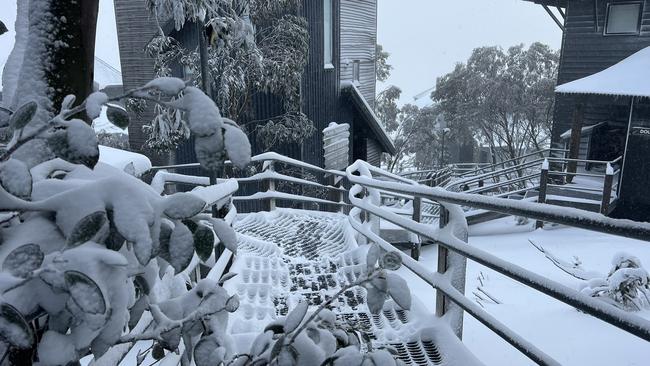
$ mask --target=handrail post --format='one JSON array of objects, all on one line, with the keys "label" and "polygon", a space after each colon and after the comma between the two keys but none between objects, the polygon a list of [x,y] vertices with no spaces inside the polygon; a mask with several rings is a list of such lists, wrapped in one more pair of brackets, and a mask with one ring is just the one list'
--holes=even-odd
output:
[{"label": "handrail post", "polygon": [[343,204],[345,201],[346,194],[347,192],[343,190],[343,177],[341,176],[334,176],[334,187],[338,188],[339,190],[337,195],[338,197],[339,203],[341,203],[339,211],[341,213],[346,214],[346,206]]},{"label": "handrail post", "polygon": [[606,168],[606,173],[604,181],[602,200],[600,209],[600,213],[607,216],[612,193],[614,172],[612,167],[608,162]]},{"label": "handrail post", "polygon": [[[451,282],[452,286],[462,293],[465,293],[466,259],[463,255],[451,252],[443,245],[438,243],[437,273],[444,274],[451,273],[446,276]],[[463,310],[456,304],[444,295],[442,291],[436,290],[436,316],[440,318],[444,316],[448,318],[452,329],[458,338],[462,340],[463,320]],[[468,242],[468,234],[466,221],[464,225],[456,225],[453,235],[464,242]],[[439,226],[441,229],[450,224],[450,213],[445,207],[441,205],[440,210]],[[461,212],[462,217],[464,220],[464,213]]]},{"label": "handrail post", "polygon": [[[276,190],[276,183],[274,179],[269,179],[268,182],[268,192],[275,192]],[[274,211],[276,207],[276,201],[275,197],[271,197],[269,200],[269,211]],[[268,165],[266,170],[272,172],[274,171],[274,162],[270,161]]]},{"label": "handrail post", "polygon": [[[547,188],[548,178],[549,163],[546,158],[542,164],[542,167],[540,175],[540,184],[538,198],[537,203],[546,203]],[[535,225],[536,229],[543,228],[544,225],[542,220],[537,220]]]},{"label": "handrail post", "polygon": [[[413,204],[413,209],[412,220],[416,222],[421,222],[422,212],[422,197],[414,197]],[[421,237],[417,235],[417,242],[411,243],[411,257],[416,260],[419,260],[421,245]]]}]

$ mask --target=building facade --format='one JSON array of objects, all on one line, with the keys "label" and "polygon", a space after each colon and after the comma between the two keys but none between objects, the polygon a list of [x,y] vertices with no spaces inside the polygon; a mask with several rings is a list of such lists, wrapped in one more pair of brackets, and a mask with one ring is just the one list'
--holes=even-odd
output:
[{"label": "building facade", "polygon": [[[303,0],[299,13],[306,19],[310,40],[308,61],[304,70],[301,85],[301,109],[314,124],[316,132],[301,144],[286,144],[270,149],[281,154],[319,166],[324,166],[322,130],[332,122],[350,124],[350,161],[361,159],[379,165],[382,152],[394,153],[394,147],[373,112],[376,79],[375,72],[376,22],[377,0]],[[142,0],[115,0],[118,36],[125,89],[141,85],[153,77],[153,62],[143,52],[144,46],[153,36],[157,29]],[[257,93],[252,103],[250,120],[261,121],[283,113],[281,102],[272,95]],[[142,149],[146,138],[142,132],[142,125],[154,117],[149,111],[129,127],[130,142],[133,149]],[[197,161],[191,144],[184,144],[172,157],[152,157],[155,163],[185,163]],[[172,35],[188,48],[195,48],[198,29],[193,23]],[[265,151],[256,143],[253,128],[248,129],[254,155]],[[182,70],[176,70],[176,76],[182,77]],[[236,121],[241,125],[249,121]]]},{"label": "building facade", "polygon": [[[619,200],[613,216],[650,221],[650,164],[648,142],[631,133],[637,127],[650,127],[650,98],[641,94],[605,93],[556,93],[552,142],[555,147],[574,148],[574,158],[609,161],[622,157],[620,165],[613,167],[622,170],[617,192]],[[561,86],[593,76],[616,65],[617,70],[624,69],[623,65],[628,63],[631,56],[638,62],[638,57],[649,53],[642,51],[650,46],[650,0],[527,0],[543,6],[563,30],[562,45],[557,84]],[[628,71],[643,77],[638,68]]]}]

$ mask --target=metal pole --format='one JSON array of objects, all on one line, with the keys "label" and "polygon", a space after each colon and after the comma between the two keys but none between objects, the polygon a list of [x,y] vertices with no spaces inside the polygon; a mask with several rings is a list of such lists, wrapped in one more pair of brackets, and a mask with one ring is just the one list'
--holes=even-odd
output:
[{"label": "metal pole", "polygon": [[617,191],[620,200],[620,194],[622,183],[624,176],[624,169],[625,169],[627,153],[631,128],[633,117],[633,111],[634,107],[635,97],[631,97],[630,107],[627,131],[625,145],[623,155],[621,170],[619,177],[618,188],[617,187],[618,193]]}]

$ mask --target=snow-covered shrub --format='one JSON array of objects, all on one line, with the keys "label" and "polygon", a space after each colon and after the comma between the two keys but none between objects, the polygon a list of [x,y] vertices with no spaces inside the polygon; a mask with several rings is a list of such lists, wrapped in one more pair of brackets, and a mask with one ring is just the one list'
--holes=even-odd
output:
[{"label": "snow-covered shrub", "polygon": [[581,291],[590,296],[599,298],[611,304],[626,310],[640,310],[650,306],[650,275],[642,266],[641,261],[636,257],[626,253],[617,253],[612,260],[612,267],[606,277],[601,277],[593,278],[587,281]]},{"label": "snow-covered shrub", "polygon": [[[74,107],[75,96],[68,95],[61,104],[60,112],[46,123],[32,123],[39,107],[31,101],[13,111],[8,122],[14,133],[13,139],[0,157],[0,210],[3,214],[0,230],[0,264],[0,339],[7,345],[4,359],[13,364],[63,365],[75,362],[91,352],[97,359],[116,345],[141,340],[154,340],[159,348],[176,352],[183,338],[183,357],[189,360],[196,338],[207,331],[217,334],[227,320],[228,313],[237,309],[238,298],[229,296],[219,283],[207,279],[191,281],[188,274],[196,264],[209,259],[218,240],[232,251],[237,251],[232,228],[224,221],[202,213],[209,204],[197,194],[184,192],[162,197],[152,187],[126,173],[99,162],[98,140],[92,127],[73,116],[85,111],[91,119],[106,104],[112,122],[121,127],[128,124],[128,116],[123,109],[111,110],[108,96],[99,92],[90,95],[84,102]],[[250,159],[250,143],[234,122],[222,119],[215,104],[197,88],[187,87],[181,79],[162,78],[128,92],[118,98],[138,98],[152,101],[183,111],[187,116],[188,129],[196,136],[196,148],[205,169],[218,169],[228,157],[238,166],[246,166]],[[56,157],[30,168],[14,154],[22,146],[30,146],[28,153],[41,155],[40,147]],[[150,326],[144,331],[135,329],[146,310],[150,316]],[[221,199],[216,204],[223,207],[229,200]],[[31,141],[42,141],[41,145],[25,145]]]},{"label": "snow-covered shrub", "polygon": [[579,289],[583,293],[589,296],[597,298],[625,310],[632,311],[650,307],[650,275],[643,267],[640,260],[635,256],[622,252],[616,254],[612,260],[612,267],[606,275],[596,271],[589,271],[582,268],[582,263],[579,258],[574,257],[571,262],[560,259],[541,246],[529,240],[534,247],[546,256],[546,258],[558,268],[575,278],[583,281]]}]

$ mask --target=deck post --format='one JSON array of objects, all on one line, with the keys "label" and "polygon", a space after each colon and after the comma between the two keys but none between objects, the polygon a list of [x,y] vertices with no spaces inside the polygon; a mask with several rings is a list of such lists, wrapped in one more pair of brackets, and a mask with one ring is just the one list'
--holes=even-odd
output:
[{"label": "deck post", "polygon": [[[421,222],[422,212],[422,197],[414,197],[413,204],[413,209],[412,220],[419,223]],[[416,260],[419,260],[421,245],[421,236],[417,236],[417,241],[411,244],[411,257]]]},{"label": "deck post", "polygon": [[[274,179],[269,179],[268,182],[268,192],[272,192],[272,193],[276,191],[276,183]],[[275,197],[271,197],[269,200],[269,211],[274,211],[276,207],[276,201]],[[272,172],[274,171],[274,162],[270,161],[268,165],[266,170]]]},{"label": "deck post", "polygon": [[[549,164],[546,158],[542,164],[542,167],[540,175],[540,180],[539,193],[537,203],[546,203],[547,186],[548,182],[548,176]],[[535,225],[536,229],[543,228],[544,225],[542,220],[537,220]]]},{"label": "deck post", "polygon": [[[465,292],[466,265],[467,259],[461,255],[450,251],[444,246],[438,243],[438,253],[437,272],[441,274],[445,274],[450,281],[452,286],[462,293]],[[462,339],[463,321],[463,309],[458,306],[443,294],[442,291],[436,290],[436,316],[441,317],[445,317],[449,320],[450,326],[459,339]],[[454,225],[453,230],[453,235],[457,238],[466,242],[468,241],[468,235],[467,224],[465,220],[464,215],[459,207],[457,209],[460,213],[462,222],[452,222],[449,210],[441,205],[440,210],[440,214],[439,225],[441,229],[449,225]]]},{"label": "deck post", "polygon": [[[344,203],[345,201],[346,191],[343,190],[343,177],[341,176],[334,176],[334,187],[338,188],[339,190],[337,193],[337,195],[339,203]],[[339,213],[346,214],[346,206],[342,204],[341,204],[339,209]]]},{"label": "deck post", "polygon": [[608,214],[612,191],[613,183],[614,172],[612,166],[607,162],[606,173],[604,181],[602,200],[600,209],[600,213],[604,215]]}]

